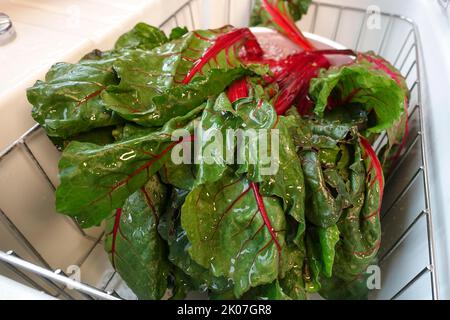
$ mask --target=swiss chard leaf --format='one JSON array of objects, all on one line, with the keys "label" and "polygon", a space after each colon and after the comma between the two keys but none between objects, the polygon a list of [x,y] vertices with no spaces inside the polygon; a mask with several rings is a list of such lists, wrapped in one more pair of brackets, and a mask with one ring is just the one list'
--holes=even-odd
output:
[{"label": "swiss chard leaf", "polygon": [[342,213],[344,203],[343,202],[343,197],[339,194],[336,198],[329,189],[326,178],[324,177],[318,153],[314,151],[303,151],[301,154],[302,164],[304,171],[307,190],[307,196],[308,210],[306,210],[308,220],[317,226],[324,228],[330,227],[337,223]]},{"label": "swiss chard leaf", "polygon": [[[382,169],[378,159],[375,154],[368,141],[361,137],[361,147],[356,149],[355,158],[360,157],[352,166],[354,174],[352,181],[352,192],[360,198],[354,206],[346,209],[338,225],[341,236],[341,240],[336,247],[336,257],[333,275],[345,281],[352,281],[357,277],[364,273],[369,265],[375,261],[380,244],[381,235],[380,218],[381,202],[383,193],[384,183]],[[361,177],[360,172],[366,172],[366,174]]]},{"label": "swiss chard leaf", "polygon": [[215,277],[211,272],[194,261],[189,254],[188,251],[190,244],[185,231],[182,228],[180,224],[180,213],[181,207],[185,200],[188,192],[174,188],[172,194],[169,205],[165,213],[162,217],[159,224],[158,229],[163,238],[167,241],[169,248],[169,260],[181,271],[188,277],[190,286],[192,290],[204,290],[208,289],[214,292],[220,292],[229,290],[230,286],[230,282],[225,277]]},{"label": "swiss chard leaf", "polygon": [[[249,70],[242,68],[231,69],[226,71],[218,69],[213,70],[206,76],[198,78],[188,85],[172,87],[169,89],[172,75],[168,74],[160,74],[158,69],[156,75],[151,73],[150,69],[141,69],[128,65],[126,61],[117,62],[117,70],[122,79],[120,84],[116,86],[111,86],[102,96],[109,109],[113,110],[126,120],[135,122],[141,125],[151,127],[162,125],[174,117],[183,115],[207,100],[211,96],[219,95],[234,80],[250,72]],[[148,52],[139,52],[142,60],[150,63],[151,59],[145,56],[150,55]],[[155,64],[149,64],[149,68],[155,68]],[[130,64],[135,64],[137,60],[135,59]]]},{"label": "swiss chard leaf", "polygon": [[335,248],[336,244],[339,240],[339,231],[338,226],[334,225],[328,228],[312,227],[308,231],[308,236],[307,241],[311,241],[313,243],[311,245],[316,247],[316,251],[315,249],[313,253],[318,255],[314,258],[320,263],[320,274],[322,274],[326,277],[331,277],[332,273],[335,255]]},{"label": "swiss chard leaf", "polygon": [[166,204],[168,194],[167,189],[156,176],[152,176],[145,186],[131,195],[125,202],[122,208],[118,209],[114,215],[107,220],[105,248],[108,253],[113,266],[136,295],[140,299],[150,300],[162,298],[167,289],[169,270],[169,265],[165,245],[158,233],[157,228],[158,222]]},{"label": "swiss chard leaf", "polygon": [[119,37],[115,44],[115,49],[118,50],[126,48],[131,49],[137,49],[150,50],[163,44],[169,41],[169,40],[162,30],[157,28],[141,22],[141,23],[136,24],[134,28],[126,33]]},{"label": "swiss chard leaf", "polygon": [[171,41],[174,40],[178,39],[185,35],[185,34],[189,32],[187,28],[188,27],[175,27],[173,30],[172,28],[169,38]]},{"label": "swiss chard leaf", "polygon": [[191,282],[194,288],[198,290],[205,290],[207,289],[214,292],[221,292],[227,290],[232,286],[230,281],[226,278],[222,276],[218,277],[214,276],[211,271],[200,265],[191,258],[188,251],[191,245],[185,232],[178,223],[173,239],[174,240],[169,241],[169,248],[170,252],[168,257],[170,261],[183,271],[187,275],[192,279]]},{"label": "swiss chard leaf", "polygon": [[[283,274],[281,274],[278,281],[281,288],[283,292],[290,298],[294,300],[306,300],[306,293],[303,268],[304,270],[305,252],[305,247],[303,244],[300,246],[290,245],[288,244],[285,251],[283,263]],[[304,237],[304,233],[300,236]]]},{"label": "swiss chard leaf", "polygon": [[[290,16],[294,21],[300,20],[303,15],[307,13],[309,7],[312,1],[313,0],[279,0],[272,2],[277,2],[277,7],[278,5],[280,11],[285,12],[285,14]],[[250,20],[250,25],[254,26],[261,25],[267,25],[268,21],[267,14],[262,6],[261,0],[256,0],[252,10],[252,14]]]},{"label": "swiss chard leaf", "polygon": [[[305,228],[304,209],[305,191],[303,173],[289,129],[297,127],[296,119],[292,117],[277,116],[273,106],[264,99],[259,87],[253,87],[244,79],[235,82],[229,89],[227,95],[233,101],[236,112],[242,119],[242,127],[246,129],[266,130],[265,135],[258,137],[257,141],[251,141],[242,148],[242,142],[238,154],[248,155],[243,157],[246,161],[237,170],[237,174],[246,174],[247,178],[254,182],[260,182],[262,196],[276,196],[283,200],[283,209],[299,223],[297,236],[301,236]],[[276,141],[272,141],[272,132],[275,132]],[[254,163],[249,163],[252,154],[255,159]],[[267,159],[263,159],[263,153],[267,153]],[[262,174],[263,169],[268,172]]]},{"label": "swiss chard leaf", "polygon": [[207,105],[198,126],[199,130],[195,133],[198,145],[195,156],[197,165],[197,176],[195,184],[200,185],[208,182],[211,183],[221,179],[228,166],[227,159],[227,155],[231,155],[234,159],[234,145],[231,145],[226,133],[226,130],[239,128],[242,121],[235,113],[230,102],[225,93],[222,93],[214,102],[210,100]]},{"label": "swiss chard leaf", "polygon": [[187,198],[182,208],[181,222],[191,244],[189,252],[193,259],[203,267],[211,269],[214,275],[229,277],[234,281],[234,293],[237,298],[253,287],[273,282],[278,276],[280,269],[281,250],[284,243],[284,236],[285,220],[283,211],[278,200],[273,198],[261,197],[250,182],[242,178],[238,178],[233,175],[225,175],[221,180],[211,184],[205,184],[193,189]]},{"label": "swiss chard leaf", "polygon": [[[196,157],[199,163],[197,173],[196,185],[219,180],[230,164],[237,162],[240,166],[236,174],[248,173],[252,181],[260,181],[260,166],[268,166],[262,159],[258,158],[258,146],[261,141],[256,130],[266,130],[267,137],[271,137],[269,131],[276,123],[276,114],[271,104],[259,97],[255,92],[262,88],[256,87],[251,87],[251,97],[242,97],[232,104],[225,93],[221,94],[218,98],[205,109],[200,124],[201,131],[197,133],[198,139],[198,149],[199,153]],[[251,156],[255,163],[248,163]]]},{"label": "swiss chard leaf", "polygon": [[271,175],[261,176],[262,180],[260,184],[262,194],[268,196],[276,196],[283,200],[283,207],[284,211],[294,218],[298,223],[297,237],[301,236],[305,230],[305,183],[303,171],[300,159],[297,154],[295,145],[291,136],[291,129],[298,124],[293,117],[278,116],[278,121],[275,127],[279,134],[279,146],[278,157],[271,160],[278,166],[278,170]]},{"label": "swiss chard leaf", "polygon": [[[238,116],[242,119],[241,124],[242,128],[253,129],[266,130],[263,136],[258,135],[256,141],[248,141],[247,145],[241,143],[237,155],[244,154],[243,158],[247,160],[237,170],[237,174],[245,174],[249,180],[260,183],[261,193],[266,196],[276,196],[283,200],[284,208],[299,224],[298,235],[302,234],[305,228],[304,213],[304,205],[305,195],[303,174],[300,162],[289,130],[297,126],[296,118],[292,117],[277,116],[276,112],[271,104],[265,100],[264,94],[260,92],[262,88],[252,86],[244,79],[235,82],[229,89],[227,93],[228,97],[234,102],[233,106]],[[255,159],[253,164],[248,162],[252,154]],[[272,141],[272,132],[275,132],[276,141]],[[268,174],[262,174],[263,168]],[[262,159],[265,155],[269,159]]]},{"label": "swiss chard leaf", "polygon": [[350,281],[345,281],[341,279],[335,277],[331,278],[325,278],[321,279],[321,286],[320,295],[326,299],[333,300],[368,300],[367,275],[362,275],[357,277]]},{"label": "swiss chard leaf", "polygon": [[32,114],[34,119],[43,126],[49,136],[64,139],[93,129],[112,125],[122,121],[115,113],[106,109],[101,95],[110,85],[117,85],[119,81],[112,66],[119,57],[124,58],[134,49],[139,48],[148,50],[158,46],[168,41],[163,32],[144,23],[139,23],[129,32],[120,37],[116,44],[116,50],[103,52],[96,49],[85,56],[78,64],[57,63],[49,70],[44,81],[37,81],[35,85],[27,91],[28,99],[33,106]]},{"label": "swiss chard leaf", "polygon": [[159,126],[164,124],[168,119],[194,107],[206,100],[210,96],[217,95],[236,79],[251,71],[245,69],[239,57],[240,50],[250,40],[255,38],[248,28],[236,29],[225,27],[217,30],[199,30],[188,33],[177,39],[158,47],[151,51],[135,50],[131,55],[118,60],[114,64],[114,68],[120,80],[118,85],[109,87],[103,95],[103,99],[107,101],[109,109],[116,111],[125,119],[147,126]]},{"label": "swiss chard leaf", "polygon": [[194,186],[196,179],[196,169],[194,165],[186,164],[175,164],[171,161],[167,161],[162,167],[159,172],[160,175],[163,182],[184,190],[191,190]]},{"label": "swiss chard leaf", "polygon": [[99,224],[102,220],[109,216],[110,211],[120,207],[130,194],[142,187],[151,176],[158,171],[171,155],[171,151],[180,141],[171,141],[171,135],[176,129],[184,128],[192,130],[192,122],[203,109],[202,105],[185,116],[170,120],[161,130],[103,146],[87,143],[73,142],[64,150],[59,165],[61,183],[56,192],[56,205],[57,211],[74,217],[82,227],[88,227]]},{"label": "swiss chard leaf", "polygon": [[96,60],[85,60],[77,64],[59,63],[53,65],[47,74],[45,81],[37,81],[34,86],[27,90],[28,101],[33,105],[32,116],[46,131],[49,136],[60,138],[68,138],[77,134],[89,131],[95,128],[111,126],[122,121],[114,113],[106,109],[101,94],[109,85],[115,85],[118,81],[112,69],[112,63],[114,59],[104,58]]},{"label": "swiss chard leaf", "polygon": [[267,285],[260,286],[256,288],[252,289],[244,295],[243,299],[246,300],[292,300],[284,291],[281,285],[279,280],[277,280],[272,283]]},{"label": "swiss chard leaf", "polygon": [[295,21],[299,19],[307,10],[312,0],[258,0],[255,4],[251,18],[250,25],[260,25],[272,27],[283,33],[302,48],[306,50],[311,50],[315,48],[304,36],[295,24]]},{"label": "swiss chard leaf", "polygon": [[404,112],[400,118],[389,128],[387,129],[388,143],[380,153],[381,157],[384,175],[388,175],[400,156],[405,146],[408,130],[408,110],[409,92],[406,81],[399,71],[387,61],[381,57],[376,55],[372,52],[360,53],[357,59],[366,61],[372,65],[376,69],[386,73],[390,77],[392,78],[403,91],[404,97]]},{"label": "swiss chard leaf", "polygon": [[376,68],[368,59],[358,58],[354,63],[338,67],[333,67],[326,71],[321,72],[318,78],[312,79],[310,89],[310,96],[316,103],[314,111],[317,115],[322,116],[327,108],[333,108],[337,106],[344,106],[351,109],[355,104],[363,107],[368,112],[373,114],[375,123],[368,128],[368,131],[372,133],[379,133],[389,128],[400,119],[404,112],[405,96],[404,91],[392,77],[383,69]]}]

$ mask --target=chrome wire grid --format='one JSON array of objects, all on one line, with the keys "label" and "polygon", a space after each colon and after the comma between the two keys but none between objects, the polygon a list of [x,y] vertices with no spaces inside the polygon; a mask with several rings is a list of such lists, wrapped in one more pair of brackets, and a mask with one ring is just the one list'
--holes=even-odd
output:
[{"label": "chrome wire grid", "polygon": [[[388,270],[401,268],[402,266],[389,260],[396,255],[400,248],[406,245],[420,223],[424,222],[427,245],[426,244],[427,258],[422,264],[416,267],[400,285],[387,295],[374,294],[374,298],[391,299],[403,299],[405,293],[420,281],[425,281],[430,290],[420,298],[431,299],[439,299],[433,233],[432,216],[429,192],[426,138],[424,127],[424,108],[422,104],[423,93],[421,68],[421,51],[419,35],[415,23],[406,17],[381,12],[375,7],[365,9],[314,2],[307,15],[300,23],[303,30],[322,35],[356,50],[366,51],[371,50],[387,57],[402,73],[406,77],[411,95],[409,110],[409,137],[405,148],[399,161],[386,181],[386,197],[383,203],[382,218],[382,225],[384,241],[380,250],[379,264],[383,272],[385,265],[389,265]],[[117,274],[113,273],[103,286],[98,288],[74,281],[60,270],[52,271],[52,268],[2,209],[0,203],[0,220],[37,259],[41,265],[30,263],[18,256],[14,251],[0,252],[0,262],[31,287],[62,299],[119,299],[118,293],[107,289],[110,282]],[[200,0],[187,0],[159,26],[165,30],[181,25],[196,28],[204,27],[198,22]],[[34,125],[22,136],[0,153],[0,162],[14,152],[24,151],[54,191],[55,186],[27,143],[31,136],[43,131],[38,125]],[[225,6],[221,12],[224,16],[225,23],[232,23],[232,12],[237,0],[219,1]],[[373,39],[373,34],[368,25],[374,14],[383,21],[376,31],[377,38]],[[424,199],[413,209],[401,204],[411,197]],[[374,145],[377,151],[387,142],[387,137],[383,134]],[[45,286],[36,282],[29,274],[37,275],[44,282]],[[75,222],[71,221],[84,237],[89,237]],[[353,23],[348,32],[344,22],[349,20]],[[248,1],[248,9],[250,14],[253,1]],[[343,39],[342,34],[347,36],[351,33],[350,39]],[[402,263],[413,264],[417,263],[412,260]],[[323,30],[323,24],[328,26],[329,30]],[[319,23],[324,16],[326,23]]]}]

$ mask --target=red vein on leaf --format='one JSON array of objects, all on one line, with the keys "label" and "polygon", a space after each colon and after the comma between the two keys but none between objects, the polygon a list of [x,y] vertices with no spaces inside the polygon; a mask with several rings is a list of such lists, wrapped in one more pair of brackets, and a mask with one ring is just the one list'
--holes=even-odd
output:
[{"label": "red vein on leaf", "polygon": [[215,202],[217,198],[218,195],[226,189],[236,184],[242,180],[238,179],[237,180],[230,183],[224,186],[223,186],[221,190],[217,191],[213,198],[214,203]]},{"label": "red vein on leaf", "polygon": [[275,233],[265,207],[263,199],[259,191],[259,187],[256,183],[252,182],[251,183],[251,187],[253,191],[258,207],[264,222],[277,248],[278,252],[281,252],[281,246]]},{"label": "red vein on leaf", "polygon": [[114,268],[115,268],[115,263],[116,245],[117,235],[120,228],[120,221],[122,213],[122,208],[118,208],[116,211],[114,224],[112,234],[112,239],[111,252],[110,250],[111,256],[111,261]]},{"label": "red vein on leaf", "polygon": [[123,232],[121,228],[119,228],[119,234],[125,241],[130,242],[127,236],[123,234]]},{"label": "red vein on leaf", "polygon": [[[270,240],[258,251],[253,259],[252,264],[252,266],[255,262],[258,256],[262,253],[269,247],[273,240]],[[281,252],[282,249],[277,247],[278,254],[279,253]],[[278,261],[280,261],[281,255],[282,254],[279,254],[278,257]]]},{"label": "red vein on leaf", "polygon": [[246,230],[251,226],[259,211],[259,209],[256,209],[254,213],[249,221],[243,229],[235,233],[232,237],[233,238],[234,238],[239,235]]},{"label": "red vein on leaf", "polygon": [[101,94],[107,87],[105,86],[101,86],[101,88],[87,95],[80,100],[78,102],[76,106],[77,107],[78,107],[82,104],[85,103]]},{"label": "red vein on leaf", "polygon": [[376,176],[374,178],[378,182],[379,188],[379,206],[377,211],[377,215],[379,215],[381,211],[381,208],[384,190],[384,181],[382,167],[376,154],[371,145],[369,141],[362,137],[360,137],[360,141],[363,148],[366,154],[370,159],[369,171],[370,170],[375,169]]},{"label": "red vein on leaf", "polygon": [[155,220],[156,225],[160,224],[159,223],[159,218],[156,211],[155,207],[145,187],[141,187],[141,191],[142,191],[145,197],[146,201],[146,202],[148,205]]},{"label": "red vein on leaf", "polygon": [[[377,68],[380,69],[386,73],[403,89],[403,84],[401,80],[401,76],[397,71],[391,70],[384,60],[381,58],[376,58],[367,54],[359,54],[358,57],[365,59],[370,62],[376,65]],[[405,126],[402,140],[396,153],[391,160],[394,165],[397,161],[406,145],[406,142],[409,130],[408,123],[408,99],[405,94],[404,107],[404,111],[406,114],[406,122]]]},{"label": "red vein on leaf", "polygon": [[[263,222],[262,224],[257,230],[251,237],[244,241],[240,248],[238,252],[237,258],[239,258],[243,250],[251,240],[252,242],[260,232],[264,229],[265,225]],[[245,230],[246,229],[242,229],[238,234]],[[259,210],[254,214],[256,215],[259,211]]]},{"label": "red vein on leaf", "polygon": [[132,179],[139,174],[146,170],[150,167],[157,161],[160,159],[178,144],[182,141],[180,140],[181,141],[176,141],[172,143],[165,149],[159,154],[154,156],[150,161],[140,167],[132,173],[125,179],[123,180],[111,187],[109,192],[97,198],[89,203],[88,205],[91,205],[99,201],[108,196],[111,197],[112,193],[117,189],[122,186],[125,185]]},{"label": "red vein on leaf", "polygon": [[208,38],[204,36],[197,32],[193,32],[194,36],[201,40],[209,42],[211,42],[214,40],[209,38]]},{"label": "red vein on leaf", "polygon": [[293,55],[286,59],[282,67],[282,71],[277,75],[276,80],[281,88],[275,106],[276,112],[280,115],[285,113],[292,105],[295,100],[303,99],[307,95],[309,90],[310,80],[316,76],[321,68],[328,68],[330,65],[329,61],[322,55],[315,52],[304,52]]},{"label": "red vein on leaf", "polygon": [[361,257],[365,257],[372,254],[373,253],[379,249],[381,245],[381,242],[379,241],[377,241],[375,245],[371,248],[365,251],[357,252],[359,251],[354,251],[353,254]]},{"label": "red vein on leaf", "polygon": [[227,47],[225,50],[226,61],[228,66],[231,68],[234,68],[234,66],[231,61],[229,53],[229,49],[231,48]]},{"label": "red vein on leaf", "polygon": [[184,56],[182,56],[181,59],[188,62],[194,62],[198,59],[195,58]]},{"label": "red vein on leaf", "polygon": [[219,220],[214,228],[213,235],[212,233],[212,238],[214,237],[217,231],[219,226],[222,222],[226,215],[228,215],[231,211],[232,208],[249,192],[250,188],[249,186],[248,188],[241,193],[225,210],[221,215],[219,219]]},{"label": "red vein on leaf", "polygon": [[[239,28],[231,31],[225,34],[219,36],[215,39],[213,43],[194,64],[192,69],[188,73],[183,80],[183,84],[188,84],[193,78],[196,74],[201,72],[202,68],[209,63],[211,59],[216,61],[218,54],[223,50],[232,46],[241,41],[254,38],[254,36],[248,28]],[[213,41],[203,37],[205,41]]]}]

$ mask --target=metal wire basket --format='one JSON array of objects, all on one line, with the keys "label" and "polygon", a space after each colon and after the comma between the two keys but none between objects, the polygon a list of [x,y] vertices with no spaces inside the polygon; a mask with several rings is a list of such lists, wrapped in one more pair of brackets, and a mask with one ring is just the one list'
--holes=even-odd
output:
[{"label": "metal wire basket", "polygon": [[[374,5],[366,10],[350,7],[314,2],[306,16],[299,23],[300,29],[332,39],[350,48],[362,51],[372,50],[384,56],[396,66],[406,78],[411,96],[409,108],[409,135],[405,150],[387,182],[382,212],[382,225],[383,239],[378,262],[382,273],[382,288],[371,293],[373,299],[438,299],[437,273],[435,269],[435,258],[432,219],[429,193],[426,139],[424,129],[425,108],[422,104],[423,88],[421,84],[424,80],[421,71],[421,52],[419,35],[414,22],[405,17],[381,12]],[[0,273],[18,280],[27,285],[61,299],[106,299],[135,298],[123,284],[118,275],[112,270],[102,273],[99,281],[89,284],[76,281],[59,269],[44,258],[36,244],[31,242],[15,221],[13,212],[5,212],[0,201],[0,227],[14,235],[26,252],[26,257],[21,258],[16,252],[21,250],[14,248],[0,248],[8,252],[0,251]],[[214,1],[214,7],[205,8],[201,0],[187,0],[159,26],[166,31],[180,25],[190,28],[216,27],[225,24],[246,25],[253,1],[224,0]],[[56,173],[31,144],[36,137],[45,137],[43,130],[36,124],[0,154],[0,171],[8,169],[2,164],[16,153],[24,154],[50,187],[50,192],[55,191]],[[75,222],[67,221],[77,229],[81,237],[91,241],[91,249],[76,262],[83,267],[102,242],[103,234],[93,236],[79,228]],[[374,145],[379,151],[387,141],[385,134]],[[53,153],[53,164],[57,162],[58,154]],[[213,19],[210,14],[205,15],[205,10],[215,14]],[[93,265],[88,268],[103,268],[104,266]]]}]

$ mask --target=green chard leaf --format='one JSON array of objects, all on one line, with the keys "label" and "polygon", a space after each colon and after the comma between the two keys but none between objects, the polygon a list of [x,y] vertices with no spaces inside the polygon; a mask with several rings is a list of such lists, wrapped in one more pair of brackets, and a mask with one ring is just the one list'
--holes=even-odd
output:
[{"label": "green chard leaf", "polygon": [[344,209],[354,201],[349,192],[348,182],[349,176],[348,169],[351,146],[357,143],[357,129],[350,124],[335,120],[309,118],[303,119],[291,111],[290,116],[295,118],[298,124],[296,130],[292,132],[294,143],[298,149],[305,179],[306,191],[306,216],[308,221],[321,228],[329,228],[337,223]]},{"label": "green chard leaf", "polygon": [[321,279],[321,286],[320,295],[326,299],[333,300],[368,300],[367,275],[362,275],[357,277],[350,281],[345,281],[336,277],[330,278],[325,278]]},{"label": "green chard leaf", "polygon": [[118,59],[114,64],[114,69],[121,83],[109,87],[102,95],[110,110],[114,110],[125,119],[146,126],[161,126],[172,117],[181,115],[205,101],[208,97],[217,95],[224,91],[226,87],[238,78],[256,71],[246,67],[241,62],[238,55],[240,49],[249,35],[248,29],[238,29],[232,30],[229,26],[215,30],[199,30],[188,33],[177,39],[167,43],[150,51],[136,50],[122,59]]},{"label": "green chard leaf", "polygon": [[107,51],[94,50],[83,57],[77,64],[59,63],[53,65],[46,75],[45,81],[37,81],[34,86],[28,89],[27,94],[29,102],[33,105],[32,116],[46,131],[50,137],[66,139],[94,129],[113,125],[124,121],[108,108],[100,95],[110,86],[119,84],[120,80],[112,66],[120,58],[127,59],[128,54],[133,54],[133,48],[142,47],[148,49],[158,46],[168,41],[164,34],[156,28],[143,24],[138,24],[133,30],[123,36],[123,40],[119,40],[115,50]]},{"label": "green chard leaf", "polygon": [[[361,145],[355,153],[355,162],[352,169],[355,177],[352,180],[351,191],[360,198],[354,206],[347,208],[338,224],[339,229],[341,236],[341,241],[337,244],[335,269],[334,275],[344,280],[352,280],[357,276],[365,272],[367,268],[376,258],[377,253],[380,246],[381,236],[380,217],[381,203],[384,185],[384,179],[380,163],[373,150],[367,140],[361,137]],[[358,172],[365,172],[364,177]],[[364,159],[362,163],[360,159]]]},{"label": "green chard leaf", "polygon": [[[258,157],[258,141],[261,141],[256,130],[266,130],[267,135],[270,139],[270,129],[276,124],[277,115],[271,104],[261,98],[257,98],[256,92],[259,88],[254,86],[250,97],[239,100],[232,104],[226,93],[221,93],[215,101],[209,101],[199,124],[200,131],[195,135],[199,138],[196,159],[198,163],[196,186],[208,182],[214,182],[220,179],[230,164],[236,161],[240,167],[237,171],[237,176],[251,171],[248,175],[251,180],[260,181],[260,169],[268,164]],[[254,158],[255,163],[249,164],[250,152]]]},{"label": "green chard leaf", "polygon": [[95,60],[85,60],[76,64],[58,63],[52,66],[46,76],[45,81],[37,81],[34,86],[27,90],[28,101],[33,105],[32,116],[46,131],[49,136],[64,139],[97,128],[110,126],[121,122],[120,118],[106,108],[105,104],[101,97],[101,93],[110,85],[119,83],[112,69],[112,63],[114,59],[106,58]]},{"label": "green chard leaf", "polygon": [[188,27],[176,27],[171,30],[171,32],[169,38],[171,41],[174,40],[178,39],[185,35],[185,34],[189,32],[190,31],[186,28]]},{"label": "green chard leaf", "polygon": [[191,282],[194,289],[199,290],[205,290],[207,289],[213,292],[222,292],[229,289],[232,283],[222,276],[214,276],[211,271],[196,263],[190,256],[188,251],[191,245],[187,237],[186,233],[179,224],[176,228],[174,236],[172,240],[169,240],[169,247],[170,252],[168,257],[170,261],[192,279]]},{"label": "green chard leaf", "polygon": [[322,274],[328,278],[332,276],[332,271],[334,262],[335,254],[335,248],[336,244],[339,240],[339,228],[335,225],[328,228],[312,227],[307,231],[308,236],[306,241],[311,241],[311,246],[315,246],[315,249],[313,250],[313,254],[316,254],[315,260],[319,261],[320,265],[320,274]]},{"label": "green chard leaf", "polygon": [[[290,299],[297,300],[306,300],[306,287],[304,279],[304,274],[303,270],[305,262],[305,251],[306,249],[303,243],[300,243],[300,245],[288,244],[285,250],[283,262],[283,270],[278,280],[284,294],[286,294]],[[303,239],[304,234],[300,235]]]},{"label": "green chard leaf", "polygon": [[169,272],[169,263],[164,242],[159,235],[157,229],[159,219],[165,207],[168,196],[167,188],[163,185],[156,176],[152,176],[145,186],[128,197],[122,208],[118,209],[115,214],[108,219],[106,227],[106,233],[105,248],[108,253],[113,266],[139,299],[158,299],[162,298],[167,289]]},{"label": "green chard leaf", "polygon": [[[281,12],[295,21],[300,20],[303,15],[307,13],[309,7],[312,1],[313,0],[269,0],[270,3],[275,3],[280,11]],[[254,4],[250,20],[250,26],[272,26],[272,20],[270,16],[262,7],[261,0],[256,0],[255,4]]]},{"label": "green chard leaf", "polygon": [[[209,100],[207,106],[202,115],[196,134],[198,148],[193,152],[197,152],[194,156],[196,160],[197,174],[195,185],[197,186],[206,183],[212,183],[221,179],[228,167],[228,160],[234,160],[234,155],[235,149],[234,141],[227,136],[227,130],[232,129],[238,129],[242,121],[236,114],[226,94],[222,92],[215,101]],[[230,154],[233,159],[226,159]]]},{"label": "green chard leaf", "polygon": [[216,277],[207,269],[201,266],[192,259],[188,252],[190,244],[185,231],[181,228],[180,221],[181,207],[185,200],[188,192],[174,188],[166,212],[162,215],[158,229],[162,237],[167,241],[169,248],[169,253],[168,258],[180,271],[184,273],[189,281],[190,288],[193,290],[204,290],[208,289],[214,292],[221,292],[230,289],[230,282],[223,277]]},{"label": "green chard leaf", "polygon": [[272,283],[267,285],[260,286],[252,289],[246,293],[243,297],[244,300],[292,300],[284,291],[281,285],[279,280],[277,280]]},{"label": "green chard leaf", "polygon": [[277,279],[280,269],[281,254],[284,242],[285,217],[279,201],[273,198],[262,197],[253,190],[250,182],[243,178],[238,178],[229,173],[217,182],[203,185],[193,189],[188,196],[182,208],[181,221],[191,245],[189,252],[192,258],[199,264],[206,268],[210,269],[215,276],[224,276],[233,280],[235,297],[239,297],[252,287],[270,283]]},{"label": "green chard leaf", "polygon": [[171,136],[176,130],[184,128],[192,132],[193,128],[193,121],[203,109],[202,105],[185,116],[172,119],[159,131],[152,131],[147,135],[140,135],[136,137],[103,146],[87,143],[73,142],[64,150],[59,165],[61,183],[56,192],[56,207],[58,212],[74,217],[82,227],[89,227],[98,224],[110,214],[111,210],[120,208],[129,195],[143,186],[150,177],[160,169],[164,163],[170,159],[172,149],[182,141],[172,141]]},{"label": "green chard leaf", "polygon": [[404,111],[400,118],[392,126],[387,129],[388,143],[380,152],[380,156],[384,174],[388,175],[393,167],[397,162],[401,154],[405,147],[406,140],[408,133],[408,106],[410,95],[410,93],[405,79],[398,70],[387,61],[381,57],[371,52],[366,53],[360,53],[357,58],[360,60],[368,61],[374,68],[384,72],[396,82],[399,87],[403,92],[404,98]]},{"label": "green chard leaf", "polygon": [[177,188],[185,190],[190,190],[194,187],[196,179],[196,169],[194,165],[186,164],[176,164],[172,161],[168,161],[163,164],[159,172],[161,178],[164,183],[172,185]]},{"label": "green chard leaf", "polygon": [[367,268],[372,264],[376,263],[381,238],[380,213],[384,183],[381,164],[367,140],[361,137],[361,146],[355,150],[355,161],[352,166],[351,190],[355,197],[359,198],[355,204],[346,210],[337,225],[342,239],[337,243],[335,261],[333,269],[333,277],[329,279],[322,279],[323,286],[320,294],[329,299],[367,299],[368,289],[366,284]]},{"label": "green chard leaf", "polygon": [[277,163],[278,169],[274,175],[270,175],[264,176],[261,185],[261,191],[263,195],[272,196],[276,196],[283,200],[283,207],[284,211],[294,218],[298,223],[297,237],[301,235],[305,230],[305,185],[304,176],[300,160],[296,152],[296,148],[290,133],[290,129],[297,126],[295,120],[291,117],[287,117],[279,116],[278,121],[274,129],[279,130],[279,154],[278,159],[272,159],[273,163]]},{"label": "green chard leaf", "polygon": [[129,49],[137,49],[150,50],[163,44],[169,41],[169,40],[162,30],[157,28],[141,22],[141,23],[136,24],[134,28],[126,33],[119,37],[115,44],[115,49],[118,50],[126,48]]},{"label": "green chard leaf", "polygon": [[369,54],[359,56],[354,63],[321,71],[319,77],[312,79],[310,87],[310,95],[316,104],[314,111],[317,115],[322,116],[327,108],[334,108],[338,107],[351,108],[360,106],[372,115],[373,120],[368,129],[368,133],[379,133],[393,126],[402,116],[405,111],[405,94],[404,90],[386,71],[375,66],[372,61],[367,59]]}]

